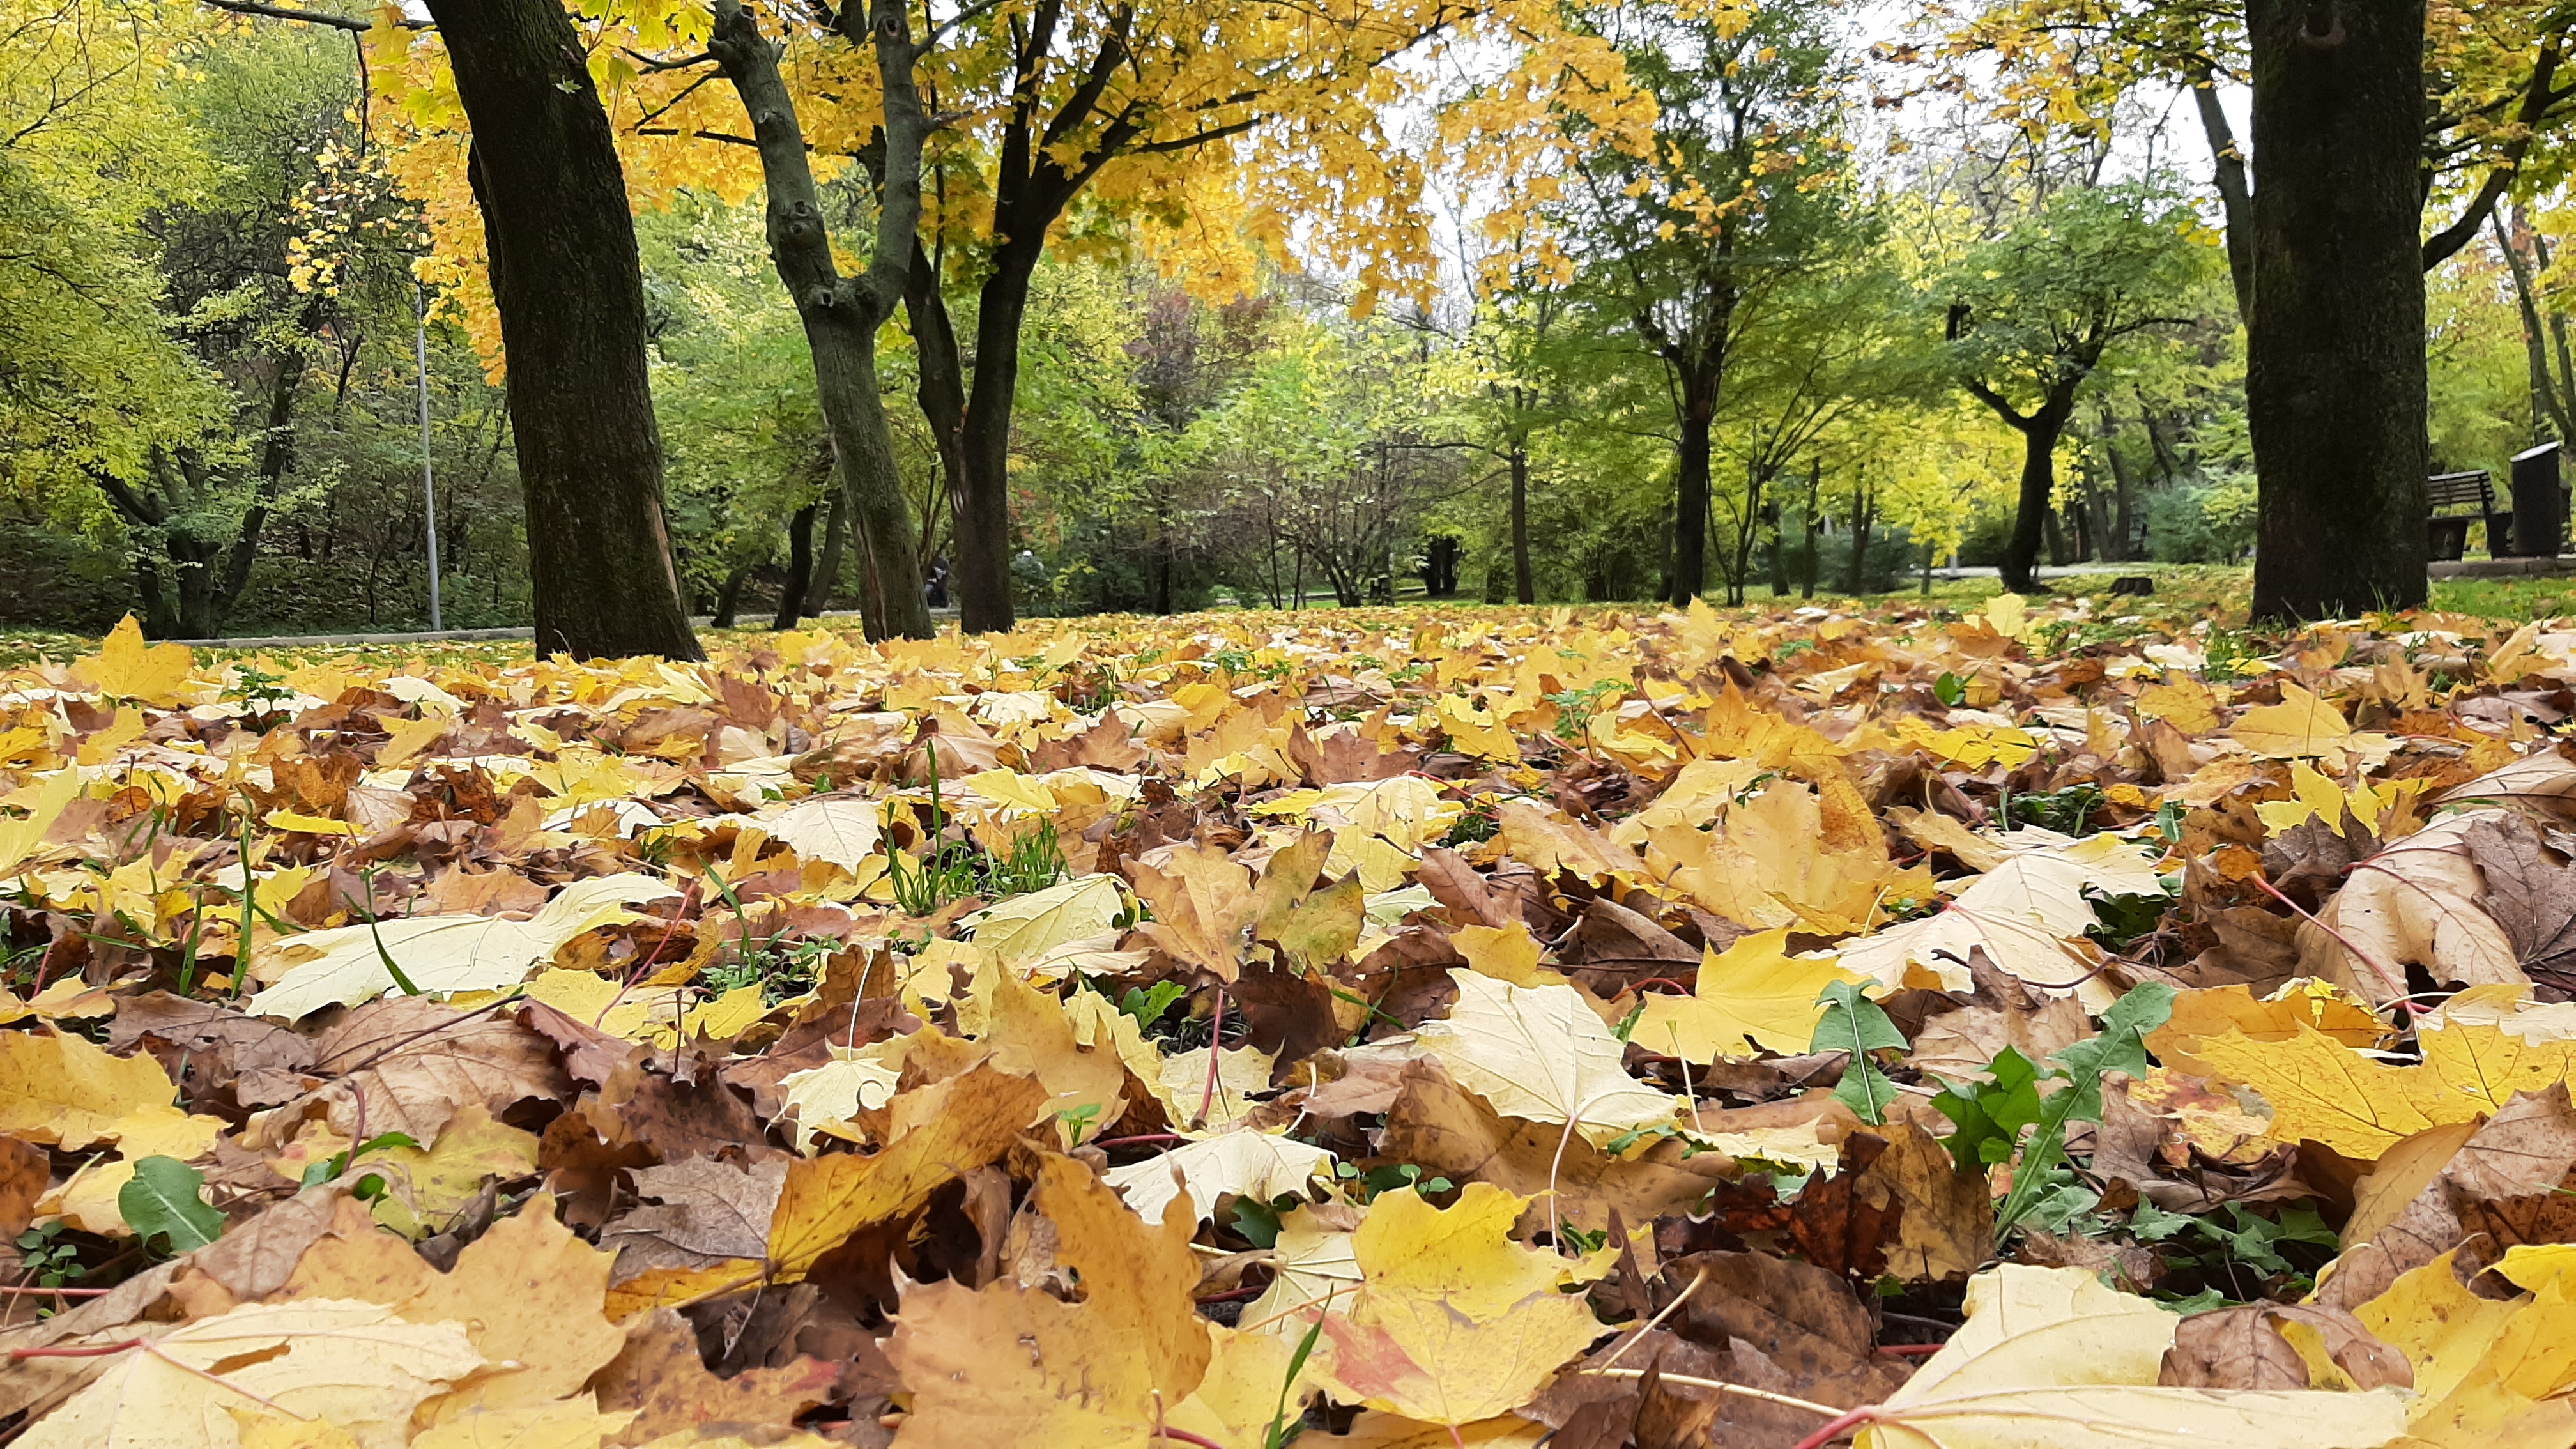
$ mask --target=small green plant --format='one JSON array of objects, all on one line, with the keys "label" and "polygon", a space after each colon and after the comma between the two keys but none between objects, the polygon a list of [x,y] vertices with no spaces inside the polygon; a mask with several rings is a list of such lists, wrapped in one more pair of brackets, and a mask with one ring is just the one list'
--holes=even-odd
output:
[{"label": "small green plant", "polygon": [[2105,794],[2092,784],[2076,784],[2051,793],[2006,793],[2002,799],[2002,812],[2007,826],[2014,824],[2031,825],[2068,835],[2084,835],[2092,832],[2091,816],[2105,801]]},{"label": "small green plant", "polygon": [[1047,889],[1067,875],[1067,865],[1053,820],[1044,818],[1006,843],[1000,853],[986,852],[980,864],[977,892],[991,900]]},{"label": "small green plant", "polygon": [[1151,1030],[1186,993],[1186,987],[1178,982],[1166,980],[1154,983],[1150,988],[1130,987],[1118,1004],[1120,1011],[1137,1022],[1140,1030]]},{"label": "small green plant", "polygon": [[1936,680],[1933,687],[1936,700],[1946,708],[1955,708],[1964,704],[1967,696],[1968,683],[1967,679],[1954,673],[1944,671]]},{"label": "small green plant", "polygon": [[86,1276],[87,1270],[80,1262],[81,1250],[79,1244],[63,1240],[68,1225],[58,1219],[30,1228],[15,1240],[21,1259],[21,1272],[32,1276],[37,1287],[51,1288],[70,1286]]},{"label": "small green plant", "polygon": [[1562,691],[1544,696],[1547,701],[1558,706],[1560,714],[1553,731],[1559,738],[1570,743],[1579,740],[1588,728],[1592,717],[1604,697],[1623,688],[1617,680],[1601,680],[1580,689]]},{"label": "small green plant", "polygon": [[1441,842],[1444,848],[1454,849],[1491,840],[1499,833],[1499,817],[1492,801],[1480,798],[1453,823]]},{"label": "small green plant", "polygon": [[[2340,1238],[2311,1207],[2295,1206],[2282,1209],[2277,1221],[2260,1216],[2240,1203],[2226,1203],[2228,1221],[2168,1212],[2142,1199],[2134,1210],[2128,1228],[2139,1242],[2169,1243],[2188,1253],[2208,1287],[2202,1292],[2219,1294],[2221,1301],[2256,1301],[2282,1293],[2304,1294],[2314,1288],[2314,1272],[2340,1248]],[[2298,1262],[2281,1250],[2292,1246],[2322,1251],[2300,1253]],[[2260,1276],[2250,1287],[2243,1280],[2244,1269]]]},{"label": "small green plant", "polygon": [[1335,1162],[1335,1173],[1348,1192],[1356,1192],[1364,1205],[1382,1193],[1411,1187],[1424,1194],[1448,1191],[1454,1186],[1445,1176],[1424,1177],[1424,1168],[1411,1163],[1392,1164],[1364,1170],[1351,1163]]},{"label": "small green plant", "polygon": [[281,677],[270,674],[253,664],[235,665],[233,682],[225,689],[223,697],[228,701],[242,705],[244,709],[243,722],[247,727],[263,731],[272,728],[286,717],[287,709],[301,694]]},{"label": "small green plant", "polygon": [[2203,647],[2204,662],[2203,679],[2212,683],[2237,681],[2250,677],[2245,667],[2254,657],[2243,632],[2212,628]]},{"label": "small green plant", "polygon": [[224,1230],[224,1217],[203,1199],[204,1175],[196,1169],[168,1156],[146,1156],[134,1164],[132,1177],[121,1187],[118,1196],[119,1213],[149,1248],[176,1256],[214,1243]]},{"label": "small green plant", "polygon": [[[1988,1082],[1946,1084],[1933,1106],[1957,1126],[1944,1141],[1962,1170],[1983,1170],[2018,1157],[2011,1191],[1995,1211],[1998,1240],[2027,1216],[2062,1222],[2093,1207],[2100,1198],[2075,1182],[2064,1146],[2070,1122],[2101,1122],[2103,1076],[2115,1070],[2143,1076],[2150,1065],[2142,1039],[2170,1018],[2175,992],[2163,983],[2149,982],[2132,989],[2105,1013],[2100,1034],[2053,1054],[2054,1067],[2043,1067],[2009,1047],[1990,1064]],[[2059,1083],[2043,1096],[2042,1086]]]}]

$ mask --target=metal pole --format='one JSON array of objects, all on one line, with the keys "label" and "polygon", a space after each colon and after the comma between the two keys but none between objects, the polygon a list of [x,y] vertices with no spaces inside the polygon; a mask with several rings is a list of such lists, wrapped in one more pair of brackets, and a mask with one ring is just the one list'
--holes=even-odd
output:
[{"label": "metal pole", "polygon": [[432,631],[444,631],[438,525],[431,446],[430,397],[427,369],[425,288],[416,283],[416,362],[418,374],[418,397],[431,621]]}]

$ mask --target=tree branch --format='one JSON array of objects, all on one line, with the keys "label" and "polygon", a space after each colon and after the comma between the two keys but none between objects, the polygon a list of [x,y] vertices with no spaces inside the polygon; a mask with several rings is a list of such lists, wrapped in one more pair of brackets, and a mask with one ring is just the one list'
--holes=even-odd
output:
[{"label": "tree branch", "polygon": [[[203,0],[210,7],[237,14],[307,23],[359,33],[374,29],[374,21],[328,13],[294,9],[262,3],[257,0]],[[395,22],[400,28],[418,30],[435,28],[432,22],[402,17]]]}]

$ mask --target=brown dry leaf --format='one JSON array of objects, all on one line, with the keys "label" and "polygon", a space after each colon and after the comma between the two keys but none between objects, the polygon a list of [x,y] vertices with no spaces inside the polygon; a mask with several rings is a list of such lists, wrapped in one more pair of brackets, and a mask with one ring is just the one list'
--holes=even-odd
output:
[{"label": "brown dry leaf", "polygon": [[2401,1353],[2372,1336],[2350,1313],[2330,1307],[2265,1303],[2232,1307],[2185,1317],[2176,1331],[2174,1346],[2165,1353],[2159,1383],[2178,1388],[2302,1390],[2317,1386],[2318,1370],[2288,1335],[2293,1325],[2306,1329],[2304,1337],[2321,1346],[2344,1382],[2355,1388],[2413,1387],[2413,1371]]},{"label": "brown dry leaf", "polygon": [[611,1432],[611,1445],[636,1446],[712,1424],[784,1425],[834,1399],[842,1366],[802,1357],[780,1367],[751,1369],[720,1379],[703,1364],[695,1329],[675,1310],[659,1309],[629,1320],[619,1352],[588,1380],[602,1411],[631,1411],[636,1416],[621,1430]]},{"label": "brown dry leaf", "polygon": [[2406,967],[2421,966],[2437,984],[2470,987],[2499,983],[2528,985],[2514,943],[2480,904],[2487,888],[2467,836],[2494,822],[2493,815],[2474,812],[2442,818],[2363,864],[2300,934],[2300,971],[2346,988],[2383,1010],[2405,991]]},{"label": "brown dry leaf", "polygon": [[[1197,1315],[1192,1296],[1201,1274],[1188,1246],[1197,1218],[1185,1200],[1176,1200],[1159,1229],[1144,1224],[1082,1164],[1051,1156],[1040,1165],[1033,1203],[1054,1225],[1056,1261],[1078,1274],[1083,1299],[1072,1304],[1008,1281],[973,1290],[951,1281],[907,1289],[897,1331],[886,1347],[914,1406],[905,1426],[906,1442],[984,1449],[999,1443],[1142,1443],[1159,1420],[1187,1427],[1182,1410],[1207,1377],[1216,1351],[1209,1325]],[[1275,1338],[1248,1334],[1235,1339],[1256,1353],[1260,1343],[1285,1354]],[[993,1354],[993,1343],[1014,1343],[1014,1353]]]},{"label": "brown dry leaf", "polygon": [[2388,1291],[2399,1277],[2441,1257],[2480,1233],[2492,1238],[2489,1254],[2520,1244],[2576,1240],[2576,1203],[2567,1185],[2576,1178],[2576,1113],[2562,1082],[2543,1092],[2518,1095],[2481,1125],[2455,1124],[2425,1130],[2392,1147],[2356,1190],[2356,1208],[2345,1228],[2343,1253],[2320,1280],[2318,1301],[2351,1309]]},{"label": "brown dry leaf", "polygon": [[334,1080],[258,1117],[244,1139],[248,1145],[275,1147],[291,1139],[301,1119],[318,1109],[334,1133],[357,1141],[394,1131],[431,1143],[463,1104],[476,1103],[497,1115],[527,1098],[561,1099],[570,1088],[551,1043],[513,1018],[488,1011],[462,1012],[420,997],[397,997],[361,1006],[315,1038],[313,1074]]}]

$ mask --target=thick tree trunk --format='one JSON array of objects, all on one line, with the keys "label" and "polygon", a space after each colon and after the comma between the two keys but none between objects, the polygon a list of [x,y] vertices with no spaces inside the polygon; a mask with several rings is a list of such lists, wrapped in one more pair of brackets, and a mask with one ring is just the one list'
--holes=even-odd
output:
[{"label": "thick tree trunk", "polygon": [[[860,609],[867,638],[930,637],[933,631],[917,573],[917,540],[879,391],[875,339],[905,290],[919,218],[919,148],[927,128],[911,81],[916,52],[904,30],[900,6],[877,0],[863,33],[877,49],[880,74],[889,102],[876,255],[862,277],[844,278],[838,273],[795,106],[779,72],[776,52],[738,0],[719,0],[710,49],[739,93],[752,122],[767,189],[767,230],[773,263],[803,321],[840,489],[855,507],[864,574]],[[810,550],[781,603],[780,618],[793,619],[810,575]]]},{"label": "thick tree trunk", "polygon": [[1674,565],[1665,600],[1678,608],[1687,607],[1702,591],[1706,567],[1706,539],[1710,492],[1711,439],[1714,400],[1696,395],[1703,390],[1691,387],[1686,393],[1681,419],[1676,486]]},{"label": "thick tree trunk", "polygon": [[777,630],[793,629],[799,620],[806,592],[811,582],[813,562],[813,536],[819,503],[807,503],[792,516],[788,528],[790,555],[772,627]]},{"label": "thick tree trunk", "polygon": [[2427,376],[2421,242],[2424,6],[2412,0],[2249,0],[2255,160],[2254,307],[2248,319],[2248,415],[2260,486],[2254,612],[2258,618],[2348,617],[2368,609],[2419,606],[2427,594]]},{"label": "thick tree trunk", "polygon": [[2124,562],[2129,561],[2134,535],[2134,483],[2131,466],[2118,446],[2116,425],[2106,415],[2102,437],[2102,446],[2114,484],[2109,542],[2104,554],[2109,561]]},{"label": "thick tree trunk", "polygon": [[469,166],[485,227],[492,285],[509,369],[508,396],[525,503],[537,650],[586,657],[654,654],[691,659],[702,657],[684,609],[669,549],[663,507],[663,462],[646,363],[643,295],[634,230],[614,139],[569,15],[556,0],[435,0],[429,6],[447,48],[460,99],[477,138]]},{"label": "thick tree trunk", "polygon": [[1510,528],[1515,602],[1527,606],[1535,602],[1534,577],[1529,544],[1528,514],[1529,461],[1526,447],[1515,444],[1510,453]]}]

